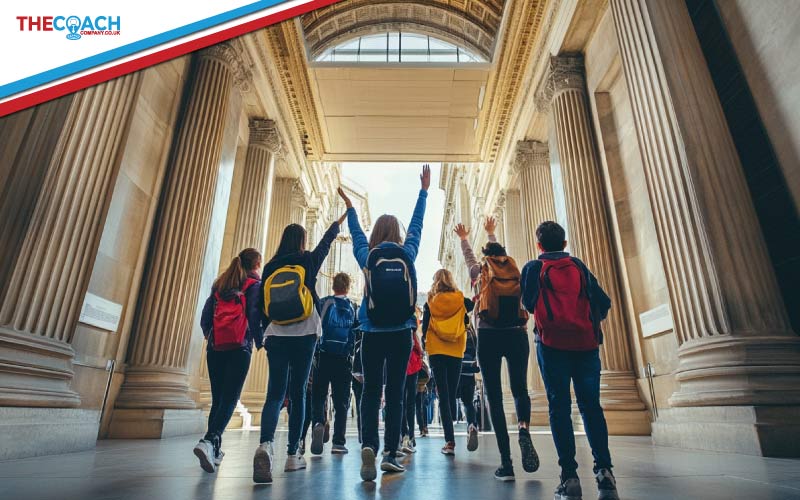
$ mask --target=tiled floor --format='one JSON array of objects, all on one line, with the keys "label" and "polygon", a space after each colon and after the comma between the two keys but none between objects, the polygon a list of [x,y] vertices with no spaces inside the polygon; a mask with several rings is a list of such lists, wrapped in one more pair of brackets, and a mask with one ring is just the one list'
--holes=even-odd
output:
[{"label": "tiled floor", "polygon": [[[224,438],[225,461],[216,474],[207,474],[200,469],[191,451],[197,438],[177,438],[158,441],[102,441],[94,451],[13,461],[0,462],[0,499],[71,499],[255,499],[334,500],[394,498],[408,500],[420,499],[447,500],[552,499],[558,472],[553,444],[549,434],[537,433],[534,438],[543,465],[537,473],[527,474],[517,465],[515,483],[499,483],[491,477],[499,459],[493,434],[482,434],[479,451],[467,453],[462,433],[454,459],[438,453],[443,443],[441,436],[418,439],[419,452],[411,458],[403,459],[409,471],[402,475],[380,476],[376,483],[362,483],[359,478],[359,455],[353,452],[343,457],[329,455],[329,444],[321,457],[310,457],[308,470],[283,474],[286,433],[279,433],[276,449],[276,471],[274,485],[256,485],[251,481],[253,452],[258,443],[258,433],[253,431],[229,431]],[[655,500],[670,499],[734,500],[800,499],[800,460],[765,459],[754,457],[653,447],[648,438],[611,438],[616,474],[622,498]],[[579,464],[585,499],[596,499],[596,490],[590,469],[591,455],[584,437],[579,437]],[[349,444],[354,451],[357,447],[354,435]],[[518,453],[515,449],[515,463],[519,464]]]}]

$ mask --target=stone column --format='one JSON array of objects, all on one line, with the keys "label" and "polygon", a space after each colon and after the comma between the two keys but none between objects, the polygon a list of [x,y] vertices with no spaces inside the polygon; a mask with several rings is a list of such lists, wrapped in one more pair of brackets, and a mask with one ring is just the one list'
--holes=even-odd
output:
[{"label": "stone column", "polygon": [[800,340],[791,329],[735,147],[685,3],[650,0],[610,0],[632,107],[669,290],[676,335],[679,343],[677,377],[681,388],[669,399],[673,409],[659,412],[661,417],[653,428],[653,440],[659,444],[774,456],[798,456],[800,435]]},{"label": "stone column", "polygon": [[202,265],[209,229],[213,199],[220,163],[224,121],[228,111],[229,97],[235,87],[246,88],[248,75],[235,49],[228,44],[218,44],[198,53],[195,58],[182,124],[178,130],[152,238],[148,265],[142,288],[125,378],[112,419],[110,433],[114,437],[161,437],[198,432],[205,428],[202,414],[190,397],[187,370],[190,340],[198,299],[200,277],[197,271]]},{"label": "stone column", "polygon": [[607,215],[607,206],[595,141],[590,120],[582,55],[551,57],[547,91],[551,93],[551,104],[563,177],[569,230],[568,241],[573,254],[583,260],[593,272],[611,299],[612,307],[607,318],[603,323],[604,343],[600,351],[602,363],[601,402],[605,411],[610,434],[650,434],[649,417],[639,395],[629,345],[629,329],[623,314],[622,297]]},{"label": "stone column", "polygon": [[[71,341],[79,318],[116,178],[134,104],[140,87],[141,73],[135,73],[87,89],[66,100],[50,104],[32,117],[20,146],[23,160],[45,162],[31,165],[10,161],[6,180],[16,191],[4,192],[0,215],[2,245],[15,248],[13,255],[5,255],[0,290],[0,406],[65,408],[80,406],[80,396],[71,388],[73,351]],[[31,186],[26,177],[37,175],[41,186]],[[77,429],[66,449],[80,439]],[[49,157],[41,157],[40,148],[48,148]],[[12,422],[14,415],[5,412],[3,419]],[[96,437],[96,422],[90,422],[93,431],[92,442]],[[59,138],[53,148],[53,133]],[[55,434],[66,432],[61,425]],[[62,441],[55,435],[52,442]],[[40,423],[45,421],[29,415]],[[52,449],[53,454],[64,449]],[[51,450],[50,443],[42,446]]]},{"label": "stone column", "polygon": [[[539,223],[549,220],[555,220],[554,198],[550,167],[549,149],[547,144],[536,140],[518,141],[513,167],[517,174],[520,191],[521,206],[523,215],[517,228],[522,228],[520,232],[525,244],[524,261],[535,258],[538,254],[535,231]],[[530,352],[528,376],[528,383],[532,404],[531,424],[536,425],[549,425],[547,397],[537,359],[533,332],[534,322],[532,317],[529,323]]]},{"label": "stone column", "polygon": [[264,255],[265,261],[270,259],[277,249],[285,227],[292,222],[292,196],[297,180],[290,178],[276,178],[274,182],[270,213],[270,218],[268,226],[268,233],[266,245],[266,250]]},{"label": "stone column", "polygon": [[299,180],[294,180],[292,185],[290,210],[291,215],[290,222],[293,223],[302,225],[305,227],[307,224],[307,217],[308,201],[302,185]]}]

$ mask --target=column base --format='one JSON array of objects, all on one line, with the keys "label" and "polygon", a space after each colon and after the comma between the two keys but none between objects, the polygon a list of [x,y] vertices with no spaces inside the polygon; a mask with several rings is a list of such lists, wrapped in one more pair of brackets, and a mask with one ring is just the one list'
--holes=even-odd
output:
[{"label": "column base", "polygon": [[100,412],[97,410],[62,408],[0,407],[0,432],[3,437],[3,445],[0,449],[0,460],[20,459],[28,457],[84,451],[95,447],[99,429]]},{"label": "column base", "polygon": [[655,445],[773,457],[795,458],[800,457],[800,405],[794,406],[712,406],[685,408],[675,408],[659,410],[659,419],[652,424],[652,438]]},{"label": "column base", "polygon": [[528,394],[531,400],[531,409],[530,426],[549,426],[549,406],[546,395],[542,392],[537,391],[533,391]]},{"label": "column base", "polygon": [[184,370],[179,368],[155,367],[144,367],[140,368],[129,368],[125,374],[125,378],[116,402],[116,407],[122,409],[180,409],[193,410],[197,408],[197,404],[190,396],[188,378]]},{"label": "column base", "polygon": [[200,435],[204,434],[206,430],[207,420],[201,409],[125,409],[115,408],[112,416],[109,431],[109,438],[116,439],[158,439],[195,434]]},{"label": "column base", "polygon": [[250,423],[250,427],[260,427],[261,423],[262,414],[262,410],[260,407],[258,411],[251,411],[248,407],[248,413],[250,414],[251,418]]}]

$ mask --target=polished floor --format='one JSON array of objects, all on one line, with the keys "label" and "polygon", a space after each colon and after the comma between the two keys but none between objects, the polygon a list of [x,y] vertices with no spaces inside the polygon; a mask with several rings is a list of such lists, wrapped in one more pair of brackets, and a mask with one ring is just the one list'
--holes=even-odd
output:
[{"label": "polished floor", "polygon": [[[419,453],[403,460],[409,470],[405,474],[380,476],[376,483],[362,483],[359,478],[359,455],[355,452],[345,456],[330,456],[328,445],[322,457],[310,457],[307,470],[283,474],[286,432],[279,433],[275,481],[271,486],[252,484],[252,454],[258,443],[258,433],[254,431],[228,431],[224,441],[225,461],[216,474],[202,472],[191,452],[197,438],[176,438],[158,441],[101,441],[94,451],[13,461],[0,462],[0,498],[25,500],[114,499],[292,499],[296,500],[402,499],[468,500],[503,499],[552,499],[558,470],[550,434],[536,432],[534,439],[543,465],[537,473],[527,474],[516,465],[517,482],[500,484],[491,477],[499,459],[493,434],[481,435],[479,451],[472,453],[466,451],[462,432],[454,459],[441,455],[442,437],[434,436],[418,440]],[[676,499],[731,500],[800,499],[800,460],[766,459],[756,457],[652,447],[648,438],[615,437],[611,441],[619,487],[622,499]],[[591,473],[591,455],[584,436],[578,437],[580,472],[586,500],[596,498],[596,490]],[[352,435],[349,446],[355,450],[357,445]],[[515,463],[519,463],[518,452],[515,448]]]}]

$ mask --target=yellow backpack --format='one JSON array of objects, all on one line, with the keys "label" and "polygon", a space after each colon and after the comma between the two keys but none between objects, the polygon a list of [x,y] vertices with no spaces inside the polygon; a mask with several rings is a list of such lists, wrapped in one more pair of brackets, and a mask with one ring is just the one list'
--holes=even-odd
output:
[{"label": "yellow backpack", "polygon": [[466,311],[463,294],[460,292],[447,292],[436,295],[428,304],[431,314],[429,326],[437,337],[444,342],[457,342],[466,332],[465,317]]},{"label": "yellow backpack", "polygon": [[312,294],[305,285],[305,269],[298,265],[287,265],[279,268],[264,281],[264,312],[271,321],[279,325],[285,325],[299,322],[308,318],[314,310],[314,302]]}]

